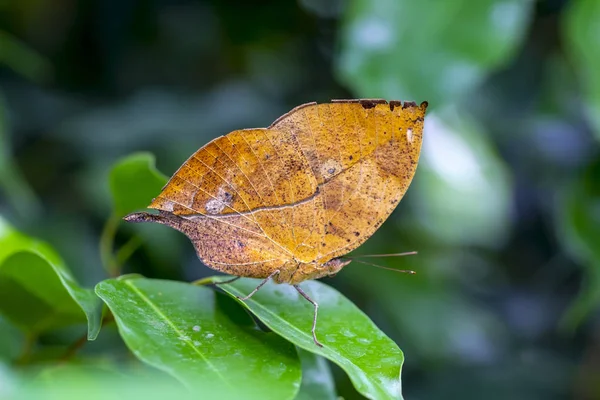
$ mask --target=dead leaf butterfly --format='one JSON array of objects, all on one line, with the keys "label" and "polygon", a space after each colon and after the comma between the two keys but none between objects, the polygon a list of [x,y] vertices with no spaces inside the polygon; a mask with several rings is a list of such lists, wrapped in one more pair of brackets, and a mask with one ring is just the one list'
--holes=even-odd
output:
[{"label": "dead leaf butterfly", "polygon": [[238,277],[263,278],[263,282],[243,300],[247,299],[269,280],[293,285],[314,307],[312,334],[316,344],[320,346],[315,333],[318,305],[303,292],[298,283],[335,274],[351,261],[342,257],[362,244],[380,227],[401,200],[415,173],[421,149],[423,125],[427,102],[421,103],[362,99],[358,100],[337,100],[324,104],[309,103],[300,106],[279,118],[268,128],[238,130],[217,138],[198,150],[177,171],[148,208],[159,209],[159,214],[133,213],[124,218],[131,222],[157,222],[179,230],[190,238],[201,261],[210,268]]}]

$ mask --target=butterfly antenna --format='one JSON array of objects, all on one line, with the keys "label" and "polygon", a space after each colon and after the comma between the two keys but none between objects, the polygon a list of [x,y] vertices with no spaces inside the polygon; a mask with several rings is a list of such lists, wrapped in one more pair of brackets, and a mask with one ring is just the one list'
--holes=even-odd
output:
[{"label": "butterfly antenna", "polygon": [[353,259],[352,261],[355,262],[366,265],[372,266],[383,269],[397,272],[410,274],[412,275],[416,274],[416,272],[412,270],[399,270],[394,268],[382,266],[380,265],[367,262],[360,260]]},{"label": "butterfly antenna", "polygon": [[392,257],[397,257],[413,255],[418,255],[417,251],[412,251],[408,252],[397,253],[385,254],[363,255],[348,256],[344,257],[348,259],[365,258],[371,258]]}]

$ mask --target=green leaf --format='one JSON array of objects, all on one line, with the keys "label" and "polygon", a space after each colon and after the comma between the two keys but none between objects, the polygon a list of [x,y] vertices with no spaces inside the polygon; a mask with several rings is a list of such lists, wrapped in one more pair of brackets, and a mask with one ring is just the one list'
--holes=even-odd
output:
[{"label": "green leaf", "polygon": [[88,339],[92,340],[96,338],[101,326],[101,302],[92,290],[82,288],[77,284],[60,258],[52,248],[44,243],[28,237],[18,232],[0,218],[0,312],[18,326],[33,333],[38,333],[76,323],[87,322],[88,328]]},{"label": "green leaf", "polygon": [[147,207],[151,199],[158,195],[161,189],[167,183],[167,178],[155,168],[155,157],[150,153],[135,153],[119,161],[112,169],[109,176],[110,189],[112,194],[114,211],[119,218],[136,210],[142,209]]},{"label": "green leaf", "polygon": [[[170,398],[181,400],[187,399],[191,400],[200,398],[197,394],[192,393],[177,381],[165,374],[155,371],[151,374],[138,368],[134,371],[120,370],[100,365],[71,365],[67,364],[44,369],[35,375],[25,374],[19,379],[12,377],[10,390],[4,393],[0,384],[0,399],[23,400],[27,399],[48,400],[80,399],[93,400],[110,400],[118,398],[130,399],[159,400],[164,400],[167,393]],[[0,367],[0,381],[2,381],[2,376]]]},{"label": "green leaf", "polygon": [[16,358],[20,352],[24,341],[23,334],[6,320],[0,317],[0,362],[3,360],[12,360]]},{"label": "green leaf", "polygon": [[322,357],[310,352],[298,348],[298,352],[302,365],[302,382],[299,393],[295,400],[310,400],[314,399],[325,400],[336,400],[338,397],[335,390],[334,380],[326,360]]},{"label": "green leaf", "polygon": [[560,200],[556,205],[559,222],[559,234],[570,254],[582,263],[593,261],[600,263],[600,248],[597,243],[600,236],[600,161],[595,161],[568,186],[564,187]]},{"label": "green leaf", "polygon": [[[476,337],[481,346],[490,346],[494,349],[492,354],[500,354],[505,350],[509,333],[505,323],[483,306],[474,302],[456,286],[456,275],[475,275],[480,271],[481,264],[464,250],[456,254],[452,250],[459,246],[446,246],[451,250],[430,248],[420,249],[419,255],[412,257],[397,257],[393,260],[387,260],[385,265],[392,268],[418,271],[416,275],[395,274],[385,270],[377,269],[369,271],[357,265],[351,265],[345,268],[340,277],[345,283],[349,290],[354,290],[361,298],[365,298],[365,307],[376,310],[380,318],[385,321],[390,332],[401,336],[403,351],[410,352],[413,365],[450,362],[458,357],[473,357],[472,349],[464,346],[465,342],[456,338]],[[362,250],[363,254],[375,254],[387,249],[376,244],[374,248],[368,245]],[[390,237],[397,237],[392,230],[384,232]],[[489,354],[479,355],[485,359]],[[395,246],[400,242],[396,239]]]},{"label": "green leaf", "polygon": [[596,136],[600,140],[600,73],[600,47],[598,43],[600,35],[600,2],[593,0],[574,0],[569,3],[569,9],[565,14],[564,34],[567,44],[565,48],[570,54],[572,61],[571,66],[577,70],[581,80],[580,85],[587,99],[586,109],[588,117],[594,125]]},{"label": "green leaf", "polygon": [[402,99],[426,100],[436,106],[451,101],[473,89],[491,71],[499,67],[513,56],[524,35],[534,2],[518,0],[480,0],[471,2],[463,0],[423,1],[403,0],[352,0],[343,19],[341,42],[341,52],[338,67],[341,78],[361,97],[381,97],[391,99]]},{"label": "green leaf", "polygon": [[562,322],[565,328],[572,329],[579,325],[590,312],[600,304],[600,248],[597,243],[600,236],[600,163],[597,161],[588,167],[588,169],[569,185],[563,188],[555,207],[557,218],[558,236],[563,246],[572,257],[586,267],[587,274],[582,291],[579,297],[573,305],[567,312]]},{"label": "green leaf", "polygon": [[[317,336],[324,347],[317,347],[313,341],[311,330],[313,315],[313,306],[304,299],[291,285],[277,285],[271,282],[259,290],[254,296],[242,303],[249,309],[267,326],[299,347],[323,356],[339,365],[347,373],[358,391],[369,398],[378,399],[397,399],[401,397],[401,383],[400,374],[404,356],[398,346],[381,331],[374,324],[366,315],[340,293],[324,284],[314,281],[310,281],[301,284],[302,289],[320,305],[317,326]],[[232,283],[219,286],[233,296],[244,296],[251,292],[261,281],[253,279],[240,279]]]},{"label": "green leaf", "polygon": [[300,364],[293,346],[274,334],[261,332],[246,313],[228,297],[216,293],[211,289],[178,282],[137,278],[139,279],[109,280],[97,284],[96,292],[107,304],[115,317],[121,335],[127,345],[139,359],[174,376],[192,390],[200,390],[203,398],[234,399],[292,399],[300,386],[301,373]]}]

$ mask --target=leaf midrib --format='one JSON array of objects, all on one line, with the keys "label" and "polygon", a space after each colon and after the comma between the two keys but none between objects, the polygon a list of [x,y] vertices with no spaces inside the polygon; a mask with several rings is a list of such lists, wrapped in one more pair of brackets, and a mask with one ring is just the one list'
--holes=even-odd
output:
[{"label": "leaf midrib", "polygon": [[[293,325],[253,299],[246,300],[252,303],[284,323],[285,325],[290,327],[299,334],[304,337],[308,337],[308,335],[302,330]],[[349,364],[362,372],[368,376],[368,374],[361,368],[347,358],[342,356],[341,359],[346,361]],[[388,391],[383,388],[379,382],[375,380],[374,382],[376,387],[377,387],[384,393],[388,394]],[[235,294],[243,296],[243,293],[236,288],[231,285],[224,285],[234,290]],[[332,350],[327,348],[328,352]],[[242,303],[246,304],[242,300]],[[310,336],[309,339],[313,339]],[[321,351],[324,353],[326,351]],[[336,358],[335,356],[331,358]]]},{"label": "leaf midrib", "polygon": [[168,317],[146,296],[134,285],[129,280],[125,280],[124,283],[131,288],[134,293],[136,294],[158,314],[171,328],[178,336],[185,343],[198,355],[203,359],[210,368],[225,384],[231,388],[233,388],[232,384],[226,379],[208,359],[191,341]]}]

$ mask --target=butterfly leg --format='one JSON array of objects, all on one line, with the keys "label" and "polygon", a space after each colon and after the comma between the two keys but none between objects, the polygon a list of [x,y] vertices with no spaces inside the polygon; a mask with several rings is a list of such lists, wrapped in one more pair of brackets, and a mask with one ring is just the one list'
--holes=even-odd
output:
[{"label": "butterfly leg", "polygon": [[281,271],[277,270],[276,270],[272,273],[266,278],[251,292],[246,296],[244,297],[239,297],[238,295],[238,299],[244,301],[250,298],[270,280]]},{"label": "butterfly leg", "polygon": [[314,342],[317,346],[322,347],[324,346],[317,340],[316,333],[317,314],[318,312],[318,303],[313,300],[297,285],[293,285],[293,286],[299,293],[301,295],[314,306],[314,315],[312,328],[311,332],[312,332]]},{"label": "butterfly leg", "polygon": [[213,283],[218,286],[219,285],[224,284],[228,284],[238,280],[240,278],[239,276],[223,281]]}]

